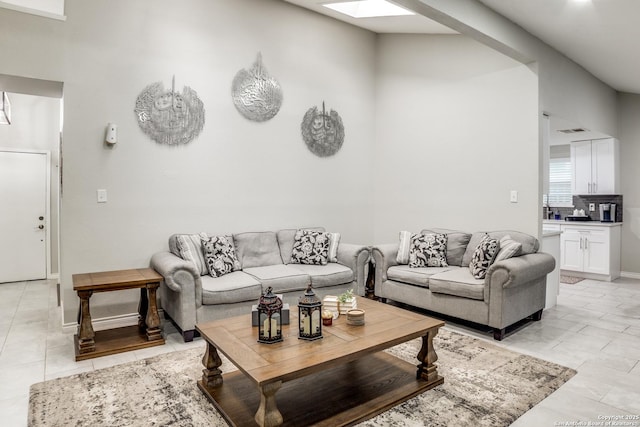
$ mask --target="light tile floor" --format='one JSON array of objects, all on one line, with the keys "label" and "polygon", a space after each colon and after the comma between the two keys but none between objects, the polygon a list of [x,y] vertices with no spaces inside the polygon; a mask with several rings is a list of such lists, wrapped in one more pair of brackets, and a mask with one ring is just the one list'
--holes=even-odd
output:
[{"label": "light tile floor", "polygon": [[[606,425],[605,417],[619,417],[612,425],[633,425],[640,427],[640,419],[623,419],[640,416],[640,280],[619,279],[613,282],[586,280],[573,285],[561,285],[557,306],[544,312],[542,320],[526,324],[500,342],[494,341],[488,332],[447,321],[446,327],[510,349],[574,368],[579,372],[567,383],[512,424],[516,427],[574,425]],[[166,345],[78,362],[74,360],[73,333],[62,333],[61,311],[57,304],[56,281],[34,281],[0,284],[0,414],[2,426],[19,427],[27,425],[29,386],[36,382],[102,368],[163,353],[195,347],[204,347],[203,339],[198,338],[192,343],[183,343],[180,335],[170,323],[163,323]]]}]

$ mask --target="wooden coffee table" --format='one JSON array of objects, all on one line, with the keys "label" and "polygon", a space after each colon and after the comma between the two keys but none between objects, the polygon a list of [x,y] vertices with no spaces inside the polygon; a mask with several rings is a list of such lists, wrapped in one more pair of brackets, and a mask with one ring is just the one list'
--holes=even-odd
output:
[{"label": "wooden coffee table", "polygon": [[[331,427],[351,425],[365,420],[444,382],[433,363],[438,359],[433,346],[433,339],[444,322],[382,303],[358,297],[356,305],[366,311],[364,327],[347,325],[345,316],[340,316],[332,325],[322,327],[323,339],[312,341],[299,340],[297,332],[297,310],[291,310],[291,325],[283,325],[284,342],[272,344],[257,343],[257,327],[251,327],[251,314],[199,324],[195,327],[208,344],[202,361],[205,368],[198,386],[221,413],[231,426],[248,426],[257,424],[261,426],[294,426],[318,425]],[[419,337],[423,338],[421,348],[417,355],[418,365],[410,364],[381,350]],[[218,352],[224,354],[239,370],[223,374],[219,368],[222,363]]]}]

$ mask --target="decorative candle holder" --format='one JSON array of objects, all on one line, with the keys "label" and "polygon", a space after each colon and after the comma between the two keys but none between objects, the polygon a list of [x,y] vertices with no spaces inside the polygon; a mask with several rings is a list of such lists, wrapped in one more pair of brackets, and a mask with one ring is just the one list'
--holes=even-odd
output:
[{"label": "decorative candle holder", "polygon": [[350,325],[359,326],[364,325],[365,321],[365,311],[361,309],[352,309],[348,311],[347,310],[346,316],[347,314],[347,324]]},{"label": "decorative candle holder", "polygon": [[321,312],[322,304],[313,291],[311,285],[309,285],[304,295],[299,298],[298,306],[299,310],[299,339],[310,340],[314,340],[322,338],[322,331]]},{"label": "decorative candle holder", "polygon": [[283,341],[282,330],[282,308],[283,304],[281,299],[272,293],[272,288],[268,287],[265,293],[260,299],[257,307],[258,315],[258,342],[271,344],[272,343]]}]

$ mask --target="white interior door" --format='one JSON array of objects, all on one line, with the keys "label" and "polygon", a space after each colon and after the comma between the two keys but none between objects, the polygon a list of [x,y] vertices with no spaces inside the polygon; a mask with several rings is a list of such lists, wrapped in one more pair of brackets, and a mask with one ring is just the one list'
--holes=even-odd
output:
[{"label": "white interior door", "polygon": [[0,151],[0,283],[27,280],[45,279],[47,274],[46,241],[45,219],[47,202],[47,153],[36,153]]}]

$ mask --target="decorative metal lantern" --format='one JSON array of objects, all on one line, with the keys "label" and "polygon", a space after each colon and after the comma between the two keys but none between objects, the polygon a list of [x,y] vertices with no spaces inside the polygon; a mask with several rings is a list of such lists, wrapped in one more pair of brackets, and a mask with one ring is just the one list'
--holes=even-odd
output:
[{"label": "decorative metal lantern", "polygon": [[282,310],[283,304],[281,299],[272,292],[272,287],[268,287],[264,295],[260,297],[259,303],[257,307],[258,313],[258,342],[265,343],[273,343],[283,341],[282,330]]},{"label": "decorative metal lantern", "polygon": [[322,304],[313,291],[311,285],[309,285],[304,295],[299,298],[298,306],[299,310],[299,339],[310,340],[314,340],[322,338],[322,332],[321,309]]}]

